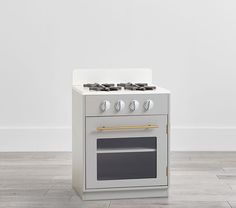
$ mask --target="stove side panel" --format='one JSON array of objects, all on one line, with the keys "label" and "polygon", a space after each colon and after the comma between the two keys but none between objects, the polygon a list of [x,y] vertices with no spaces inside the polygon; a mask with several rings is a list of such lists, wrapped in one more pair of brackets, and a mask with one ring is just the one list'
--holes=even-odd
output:
[{"label": "stove side panel", "polygon": [[171,134],[171,94],[168,94],[168,107],[167,122],[167,171],[166,169],[167,177],[167,184],[169,187],[170,181],[170,150]]},{"label": "stove side panel", "polygon": [[85,108],[85,100],[84,96],[73,90],[72,93],[72,183],[75,190],[82,196],[82,194],[85,189],[85,151],[84,153],[85,145],[85,114],[84,116]]}]

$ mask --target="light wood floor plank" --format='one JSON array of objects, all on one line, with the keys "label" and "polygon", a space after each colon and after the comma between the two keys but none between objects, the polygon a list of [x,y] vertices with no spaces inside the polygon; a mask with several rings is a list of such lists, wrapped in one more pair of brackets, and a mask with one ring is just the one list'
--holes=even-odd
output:
[{"label": "light wood floor plank", "polygon": [[71,153],[62,153],[50,152],[48,153],[0,153],[0,208],[76,208],[122,208],[120,207],[129,208],[155,208],[196,208],[200,207],[205,208],[236,208],[236,152],[171,152],[171,163],[170,194],[169,198],[130,199],[123,200],[89,201],[83,202],[71,187]]}]

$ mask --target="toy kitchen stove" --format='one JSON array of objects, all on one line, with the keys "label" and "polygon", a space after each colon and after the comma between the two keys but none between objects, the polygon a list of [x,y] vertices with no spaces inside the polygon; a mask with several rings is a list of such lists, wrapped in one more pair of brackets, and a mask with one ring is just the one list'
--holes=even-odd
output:
[{"label": "toy kitchen stove", "polygon": [[72,115],[73,119],[73,143],[72,147],[73,153],[73,171],[72,180],[74,189],[77,191],[83,200],[149,197],[168,197],[169,135],[169,105],[170,95],[169,91],[152,84],[152,71],[149,69],[80,69],[73,72],[73,111]]}]

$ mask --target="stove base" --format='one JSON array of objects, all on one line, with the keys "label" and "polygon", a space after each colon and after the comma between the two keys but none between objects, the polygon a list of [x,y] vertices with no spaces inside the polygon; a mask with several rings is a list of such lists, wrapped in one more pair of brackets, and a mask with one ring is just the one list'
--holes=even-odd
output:
[{"label": "stove base", "polygon": [[99,200],[118,199],[137,198],[159,197],[168,197],[168,189],[165,185],[165,187],[153,187],[142,189],[119,189],[121,190],[109,189],[105,190],[103,189],[101,190],[89,191],[81,193],[78,193],[80,196],[82,200]]}]

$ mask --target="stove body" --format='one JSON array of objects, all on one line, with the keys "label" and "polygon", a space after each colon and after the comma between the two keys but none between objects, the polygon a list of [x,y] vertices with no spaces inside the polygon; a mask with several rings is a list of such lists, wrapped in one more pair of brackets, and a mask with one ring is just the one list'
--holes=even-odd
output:
[{"label": "stove body", "polygon": [[[72,123],[73,146],[72,144],[73,158],[72,184],[74,188],[79,194],[83,200],[128,198],[159,197],[167,197],[169,179],[168,175],[169,157],[169,123],[170,119],[169,114],[169,105],[170,95],[169,91],[152,84],[152,72],[148,69],[118,69],[114,70],[91,69],[81,70],[74,70],[72,95],[73,101]],[[101,85],[96,83],[113,83]],[[135,88],[131,90],[131,85]],[[137,83],[132,85],[130,82]]]}]

